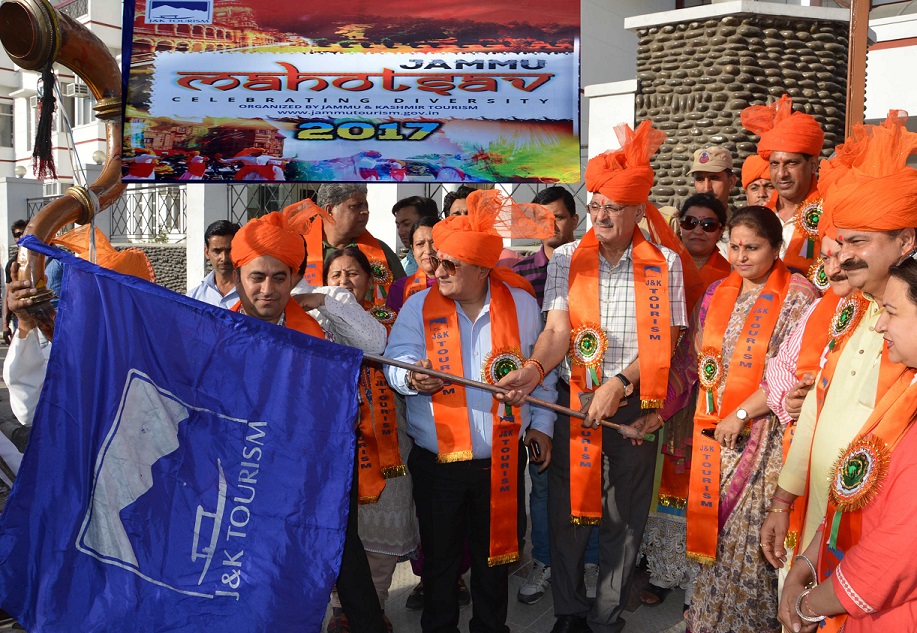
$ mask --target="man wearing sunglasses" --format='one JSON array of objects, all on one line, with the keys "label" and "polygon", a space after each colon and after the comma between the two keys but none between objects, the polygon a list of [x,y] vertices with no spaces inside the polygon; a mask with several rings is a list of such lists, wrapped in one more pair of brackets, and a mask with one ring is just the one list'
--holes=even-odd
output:
[{"label": "man wearing sunglasses", "polygon": [[[460,568],[466,536],[470,546],[472,610],[470,630],[485,633],[508,633],[508,563],[518,561],[525,529],[524,479],[525,445],[530,447],[531,460],[546,468],[551,458],[554,412],[526,405],[514,407],[495,402],[488,391],[455,384],[415,371],[389,367],[384,371],[391,386],[406,397],[407,432],[415,441],[408,460],[424,558],[422,632],[457,631],[460,617],[456,576]],[[487,209],[503,208],[516,237],[546,239],[555,233],[554,216],[541,205],[517,205],[496,190],[472,192],[467,198],[468,215],[451,215],[433,227],[436,284],[409,297],[391,330],[386,356],[416,365],[495,384],[505,372],[524,363],[541,331],[541,317],[531,284],[508,268],[495,267],[504,244]],[[552,402],[556,399],[554,374],[543,375],[534,395]]]}]

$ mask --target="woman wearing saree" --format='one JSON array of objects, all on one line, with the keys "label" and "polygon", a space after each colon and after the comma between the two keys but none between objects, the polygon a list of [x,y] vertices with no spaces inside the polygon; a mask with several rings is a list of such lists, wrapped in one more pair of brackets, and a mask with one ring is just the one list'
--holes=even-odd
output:
[{"label": "woman wearing saree", "polygon": [[690,632],[699,633],[779,633],[776,572],[761,555],[758,537],[782,463],[783,427],[767,406],[765,393],[760,387],[766,365],[818,292],[804,277],[791,273],[779,258],[783,229],[775,213],[764,207],[750,207],[736,212],[727,223],[729,234],[728,258],[734,272],[709,287],[699,305],[693,351],[698,361],[688,369],[700,384],[694,423],[690,491],[688,498],[687,533],[687,556],[702,563],[687,620]]}]

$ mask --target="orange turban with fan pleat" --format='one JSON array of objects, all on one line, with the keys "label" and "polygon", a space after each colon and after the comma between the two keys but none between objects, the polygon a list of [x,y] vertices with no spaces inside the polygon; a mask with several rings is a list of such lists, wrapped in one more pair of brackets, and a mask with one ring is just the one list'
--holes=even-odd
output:
[{"label": "orange turban with fan pleat", "polygon": [[305,259],[306,249],[304,238],[309,232],[315,216],[321,216],[327,221],[334,223],[330,215],[310,200],[305,200],[285,207],[283,212],[273,212],[250,221],[239,230],[233,238],[231,251],[234,267],[238,268],[261,256],[271,256],[290,266],[295,271],[299,270]]},{"label": "orange turban with fan pleat", "polygon": [[856,125],[844,145],[838,146],[836,157],[822,163],[822,182],[819,188],[824,197],[822,222],[829,236],[835,236],[835,229],[874,231],[891,231],[906,228],[917,228],[917,170],[906,165],[908,157],[917,152],[917,134],[906,130],[907,112],[892,109],[882,125]]},{"label": "orange turban with fan pleat", "polygon": [[502,251],[504,238],[518,238],[547,239],[555,234],[555,219],[551,211],[542,205],[516,203],[498,190],[479,190],[471,193],[467,198],[468,214],[451,216],[433,226],[433,239],[436,249],[469,264],[490,268],[495,267]]},{"label": "orange turban with fan pleat", "polygon": [[746,107],[741,114],[741,120],[744,127],[753,133],[761,136],[756,153],[765,160],[769,160],[772,152],[800,153],[815,156],[821,152],[824,144],[824,132],[815,118],[802,112],[793,112],[792,101],[786,94],[774,103],[766,106],[761,105]]},{"label": "orange turban with fan pleat", "polygon": [[585,177],[587,190],[594,193],[600,193],[613,202],[624,205],[640,204],[646,202],[654,182],[654,172],[650,164],[651,157],[665,141],[666,136],[664,132],[654,129],[651,121],[645,120],[634,130],[625,124],[620,124],[614,128],[622,149],[604,152],[588,161]]},{"label": "orange turban with fan pleat", "polygon": [[757,180],[762,179],[770,180],[770,169],[769,162],[756,154],[752,154],[747,157],[744,162],[741,169],[742,184],[743,189],[747,189],[749,185]]},{"label": "orange turban with fan pleat", "polygon": [[[124,274],[135,276],[155,283],[155,274],[148,256],[141,250],[137,248],[130,248],[120,251],[114,248],[100,229],[95,228],[96,261],[99,266]],[[90,224],[85,224],[51,240],[51,244],[62,245],[69,249],[82,259],[89,260],[90,256]]]}]

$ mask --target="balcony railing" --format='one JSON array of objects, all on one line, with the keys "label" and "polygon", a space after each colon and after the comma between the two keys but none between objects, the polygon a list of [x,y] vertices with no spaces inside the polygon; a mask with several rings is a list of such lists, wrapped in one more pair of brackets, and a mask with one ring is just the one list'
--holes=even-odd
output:
[{"label": "balcony railing", "polygon": [[[187,228],[187,195],[184,187],[176,185],[132,185],[106,212],[111,214],[111,241],[172,243],[185,241]],[[29,219],[56,197],[27,199],[27,210]],[[69,230],[72,225],[61,230]]]}]

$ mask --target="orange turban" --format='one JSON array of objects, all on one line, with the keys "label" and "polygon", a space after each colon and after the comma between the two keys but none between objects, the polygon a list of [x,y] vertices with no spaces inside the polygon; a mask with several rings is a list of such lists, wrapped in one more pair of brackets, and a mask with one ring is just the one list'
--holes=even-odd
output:
[{"label": "orange turban", "polygon": [[835,228],[870,231],[888,231],[917,227],[917,169],[906,166],[908,156],[917,153],[917,133],[908,132],[905,126],[907,115],[904,111],[891,110],[882,125],[855,125],[852,134],[838,150],[837,156],[822,167],[829,166],[829,185],[824,193],[824,214],[821,223],[828,219],[827,234],[833,237]]},{"label": "orange turban", "polygon": [[761,179],[765,179],[770,180],[770,171],[769,162],[756,154],[747,157],[744,162],[741,169],[742,183],[743,189],[747,189],[750,184],[755,181]]},{"label": "orange turban", "polygon": [[539,204],[518,204],[498,190],[476,190],[467,197],[468,215],[452,215],[433,226],[433,240],[437,250],[450,255],[468,264],[491,268],[495,267],[503,247],[503,237],[545,239],[555,234],[555,219],[550,210]]},{"label": "orange turban", "polygon": [[[95,228],[96,260],[99,266],[127,275],[132,275],[155,283],[155,275],[148,256],[141,250],[137,248],[130,248],[120,251],[114,248],[100,229]],[[62,245],[69,249],[82,259],[89,260],[90,250],[90,224],[85,224],[51,240],[52,244]]]},{"label": "orange turban", "polygon": [[784,94],[779,100],[767,106],[751,106],[744,109],[741,114],[742,126],[761,137],[756,151],[760,157],[768,161],[773,151],[808,154],[815,156],[821,152],[824,142],[824,131],[813,116],[792,110],[792,100]]},{"label": "orange turban", "polygon": [[600,193],[613,202],[624,205],[640,204],[646,202],[654,181],[654,172],[650,164],[650,159],[666,139],[665,133],[652,127],[652,121],[644,120],[634,131],[626,124],[620,124],[614,127],[621,149],[604,152],[588,161],[585,177],[587,190],[594,193]]},{"label": "orange turban", "polygon": [[238,268],[261,256],[271,256],[281,261],[295,271],[299,270],[305,258],[305,244],[299,228],[280,212],[273,212],[264,216],[251,220],[238,231],[232,240],[231,251],[233,266]]}]

